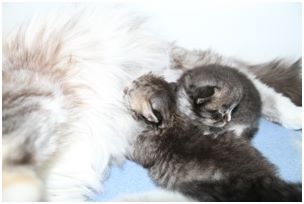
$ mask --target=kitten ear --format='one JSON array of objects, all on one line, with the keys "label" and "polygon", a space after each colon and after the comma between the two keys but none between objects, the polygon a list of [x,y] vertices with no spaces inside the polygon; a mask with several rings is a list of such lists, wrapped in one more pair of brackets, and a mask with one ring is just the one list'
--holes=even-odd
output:
[{"label": "kitten ear", "polygon": [[151,105],[149,104],[151,103],[146,102],[148,103],[144,103],[143,106],[142,115],[149,121],[154,123],[158,123],[159,121],[157,117],[156,117],[154,113]]},{"label": "kitten ear", "polygon": [[198,88],[198,90],[196,102],[197,104],[201,104],[207,101],[210,97],[214,95],[216,88],[215,86],[206,86]]}]

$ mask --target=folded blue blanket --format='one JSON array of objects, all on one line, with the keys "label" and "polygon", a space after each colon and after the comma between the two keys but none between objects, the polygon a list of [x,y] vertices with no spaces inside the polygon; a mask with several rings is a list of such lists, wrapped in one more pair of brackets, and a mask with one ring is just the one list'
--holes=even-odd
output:
[{"label": "folded blue blanket", "polygon": [[[262,119],[260,124],[260,128],[257,134],[253,140],[253,145],[258,149],[273,163],[278,167],[279,175],[286,180],[291,181],[302,181],[301,159],[302,131],[293,131],[267,121]],[[104,183],[104,190],[102,194],[96,196],[93,200],[96,201],[108,201],[124,194],[142,192],[155,189],[155,185],[149,177],[146,170],[140,166],[132,162],[126,162],[122,167],[114,167],[112,168],[108,177]]]}]

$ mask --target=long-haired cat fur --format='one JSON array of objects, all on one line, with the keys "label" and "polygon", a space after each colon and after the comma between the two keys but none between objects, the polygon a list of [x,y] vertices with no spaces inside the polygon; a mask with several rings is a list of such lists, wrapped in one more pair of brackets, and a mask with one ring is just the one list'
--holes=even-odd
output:
[{"label": "long-haired cat fur", "polygon": [[[3,186],[3,200],[10,200],[12,194],[6,194],[8,187],[19,196],[19,201],[25,201],[26,188],[13,188],[21,182],[17,179],[5,179],[12,168],[17,169],[12,176],[19,179],[23,176],[29,179],[31,186],[36,186],[37,193],[46,192],[42,195],[34,195],[27,200],[69,201],[84,201],[101,192],[103,179],[110,165],[123,162],[135,135],[142,129],[141,124],[133,120],[126,108],[122,99],[123,88],[136,77],[149,71],[162,74],[166,72],[166,77],[171,77],[174,72],[178,77],[181,73],[179,69],[175,69],[171,59],[180,59],[175,50],[175,46],[158,39],[146,26],[142,18],[121,9],[104,7],[104,9],[75,11],[64,10],[41,15],[31,19],[10,32],[5,30],[3,38],[2,101],[3,159],[3,180],[10,181]],[[300,128],[301,124],[298,115],[299,109],[285,97],[276,93],[271,87],[264,87],[261,82],[259,89],[262,98],[269,97],[277,102],[263,100],[263,114],[289,128]],[[290,110],[285,115],[286,107]]]},{"label": "long-haired cat fur", "polygon": [[[213,133],[206,135],[204,126],[191,119],[178,110],[177,107],[175,90],[163,78],[148,74],[140,77],[133,82],[126,92],[125,98],[130,109],[140,115],[139,119],[143,119],[147,122],[148,126],[137,138],[130,156],[131,159],[148,169],[149,174],[158,185],[164,188],[182,193],[195,200],[202,201],[232,202],[249,201],[302,201],[301,184],[288,183],[279,178],[273,165],[257,150],[252,146],[242,137],[235,138],[232,131],[227,131],[221,132],[218,136]],[[141,107],[141,104],[149,104],[149,108],[145,105]],[[154,122],[154,126],[151,126],[150,122]],[[155,121],[151,121],[150,118],[155,118]]]},{"label": "long-haired cat fur", "polygon": [[[141,129],[140,125],[129,116],[121,98],[123,87],[135,76],[146,70],[155,70],[168,67],[169,61],[167,54],[166,44],[147,32],[141,18],[122,9],[106,8],[101,11],[83,11],[68,13],[56,13],[52,15],[33,19],[4,38],[3,45],[3,68],[2,72],[3,80],[2,88],[3,152],[3,170],[8,172],[10,168],[21,169],[28,169],[32,171],[45,187],[45,196],[39,195],[35,200],[64,201],[84,201],[101,191],[103,177],[110,165],[120,163],[125,160],[125,154],[134,134]],[[14,200],[6,193],[9,186],[16,187],[16,194],[20,194],[19,201],[25,201],[20,191],[27,189],[18,188],[19,184],[19,179],[12,179],[3,188],[3,200]],[[23,176],[24,171],[16,172],[16,178]],[[97,21],[101,26],[96,26]]]}]

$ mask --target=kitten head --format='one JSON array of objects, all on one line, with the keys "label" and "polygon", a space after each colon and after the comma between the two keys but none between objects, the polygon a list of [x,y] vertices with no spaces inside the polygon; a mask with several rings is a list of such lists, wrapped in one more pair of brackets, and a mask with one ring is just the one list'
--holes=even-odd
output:
[{"label": "kitten head", "polygon": [[175,99],[175,94],[173,86],[162,78],[149,73],[140,77],[132,82],[132,84],[124,89],[124,97],[128,107],[132,112],[133,117],[137,120],[142,119],[148,124],[156,125],[159,127],[165,127],[169,120],[176,106]]},{"label": "kitten head", "polygon": [[208,126],[217,127],[222,127],[226,125],[231,119],[233,110],[237,107],[243,95],[243,88],[235,77],[227,71],[220,70],[219,71],[216,66],[213,67],[206,67],[196,68],[189,71],[183,75],[179,81],[179,92],[182,91],[187,99],[189,104],[191,108],[191,112],[187,112],[192,114],[192,117],[199,118],[201,122]]}]

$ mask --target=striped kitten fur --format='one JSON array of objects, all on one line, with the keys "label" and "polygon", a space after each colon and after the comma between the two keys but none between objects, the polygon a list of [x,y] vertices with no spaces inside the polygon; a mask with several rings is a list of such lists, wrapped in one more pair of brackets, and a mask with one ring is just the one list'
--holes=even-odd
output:
[{"label": "striped kitten fur", "polygon": [[[102,181],[110,165],[124,162],[126,152],[134,134],[141,129],[140,125],[129,116],[122,100],[123,88],[132,78],[149,70],[161,70],[169,65],[166,43],[159,41],[146,31],[145,26],[140,18],[135,15],[122,10],[105,8],[102,12],[96,11],[56,13],[33,19],[5,37],[3,45],[3,68],[2,72],[3,80],[2,88],[3,114],[3,167],[5,183],[3,187],[3,200],[36,201],[40,200],[57,201],[84,201],[101,192]],[[5,179],[12,169],[16,169],[12,179]],[[32,196],[25,194],[30,185],[33,189]],[[95,22],[99,22],[101,26],[97,28]],[[26,172],[31,172],[29,177]]]}]

